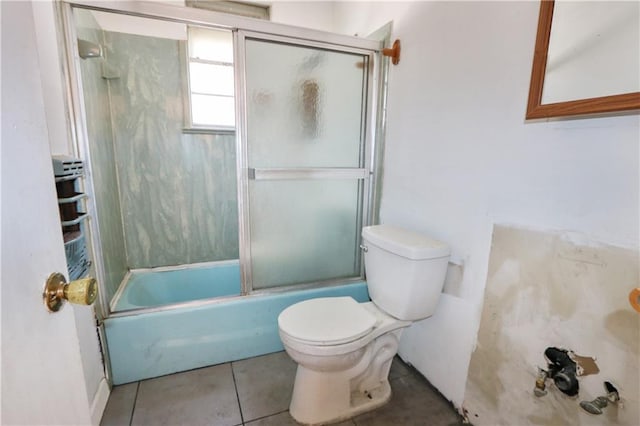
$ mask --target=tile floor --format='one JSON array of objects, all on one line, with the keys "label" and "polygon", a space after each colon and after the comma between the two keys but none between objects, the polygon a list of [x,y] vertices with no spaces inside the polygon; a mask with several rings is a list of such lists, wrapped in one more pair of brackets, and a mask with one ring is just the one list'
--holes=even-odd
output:
[{"label": "tile floor", "polygon": [[[253,426],[292,426],[297,424],[289,414],[288,409],[296,367],[285,351],[253,358],[184,372],[114,387],[101,422],[101,426],[122,425],[149,425],[158,426],[197,425],[230,426],[242,425]],[[390,380],[393,394],[391,401],[387,405],[338,424],[338,426],[404,426],[417,425],[442,426],[461,425],[461,419],[451,405],[415,370],[396,357],[391,365]]]}]

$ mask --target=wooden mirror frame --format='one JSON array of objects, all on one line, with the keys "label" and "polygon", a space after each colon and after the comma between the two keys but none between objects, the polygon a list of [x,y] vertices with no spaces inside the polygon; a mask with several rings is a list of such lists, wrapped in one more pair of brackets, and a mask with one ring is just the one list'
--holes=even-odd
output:
[{"label": "wooden mirror frame", "polygon": [[629,93],[546,104],[542,104],[543,84],[544,84],[554,5],[555,0],[541,0],[538,26],[534,54],[526,116],[527,119],[533,119],[601,113],[640,109],[640,92]]}]

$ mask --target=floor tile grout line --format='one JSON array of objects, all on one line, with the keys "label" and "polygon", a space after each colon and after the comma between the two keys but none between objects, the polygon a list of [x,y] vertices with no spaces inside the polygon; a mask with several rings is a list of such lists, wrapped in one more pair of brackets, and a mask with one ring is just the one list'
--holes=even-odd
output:
[{"label": "floor tile grout line", "polygon": [[245,423],[244,420],[243,412],[242,407],[239,396],[237,383],[236,382],[235,374],[233,366],[233,362],[229,363],[232,375],[236,397],[238,404],[241,420],[241,424],[244,426]]},{"label": "floor tile grout line", "polygon": [[252,419],[250,419],[250,422],[252,422],[264,419],[275,416],[285,413],[288,413],[289,410],[287,409],[271,414]]},{"label": "floor tile grout line", "polygon": [[136,390],[135,394],[134,401],[131,411],[129,423],[129,426],[132,426],[132,423],[133,419],[138,396],[139,392],[140,385],[140,381],[137,382]]}]

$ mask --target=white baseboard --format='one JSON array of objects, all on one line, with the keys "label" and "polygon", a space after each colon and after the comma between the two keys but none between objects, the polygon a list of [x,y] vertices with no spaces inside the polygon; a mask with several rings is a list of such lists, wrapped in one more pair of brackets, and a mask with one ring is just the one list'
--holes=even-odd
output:
[{"label": "white baseboard", "polygon": [[110,388],[107,381],[104,377],[100,383],[91,405],[91,421],[92,425],[97,426],[99,425],[103,414],[106,407],[107,403],[110,393]]}]

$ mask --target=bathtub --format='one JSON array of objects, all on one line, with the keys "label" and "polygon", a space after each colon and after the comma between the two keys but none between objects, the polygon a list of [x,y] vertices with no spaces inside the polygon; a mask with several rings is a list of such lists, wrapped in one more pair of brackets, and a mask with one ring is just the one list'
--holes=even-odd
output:
[{"label": "bathtub", "polygon": [[[361,281],[334,286],[245,296],[239,296],[239,270],[238,263],[226,263],[204,267],[144,271],[136,277],[135,270],[116,296],[115,306],[121,310],[103,321],[105,331],[113,384],[117,385],[192,369],[266,354],[284,350],[278,334],[277,317],[282,310],[297,302],[315,297],[349,296],[360,302],[369,301],[366,283]],[[150,294],[149,289],[157,284],[159,290]],[[197,300],[202,297],[218,297],[217,299]],[[180,305],[162,306],[168,303]],[[152,309],[140,312],[144,307]]]},{"label": "bathtub", "polygon": [[132,270],[126,276],[120,290],[116,295],[111,308],[114,312],[165,305],[226,296],[237,296],[241,294],[241,288],[239,264],[237,260],[196,264],[187,266]]}]

